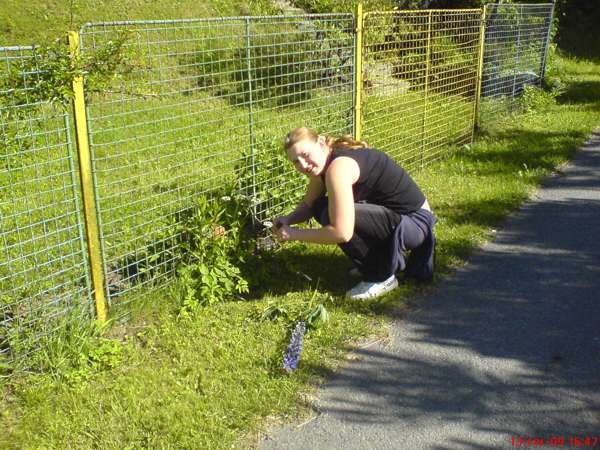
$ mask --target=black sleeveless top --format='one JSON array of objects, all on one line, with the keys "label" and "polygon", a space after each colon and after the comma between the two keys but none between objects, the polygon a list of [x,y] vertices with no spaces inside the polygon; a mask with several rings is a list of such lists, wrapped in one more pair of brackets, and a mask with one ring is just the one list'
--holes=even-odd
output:
[{"label": "black sleeveless top", "polygon": [[365,202],[384,206],[391,210],[401,214],[407,214],[419,210],[425,201],[425,196],[414,181],[403,168],[381,151],[369,148],[355,150],[349,149],[336,149],[332,151],[331,161],[339,157],[349,157],[356,161],[360,170],[360,177],[353,186],[354,202]]}]

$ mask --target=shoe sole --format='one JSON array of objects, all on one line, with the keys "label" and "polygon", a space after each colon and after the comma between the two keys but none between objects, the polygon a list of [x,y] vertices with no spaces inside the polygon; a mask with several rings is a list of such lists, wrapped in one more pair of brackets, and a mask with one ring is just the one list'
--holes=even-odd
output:
[{"label": "shoe sole", "polygon": [[346,294],[346,298],[353,300],[369,300],[381,297],[391,292],[398,287],[399,284],[397,279],[396,278],[390,287],[386,287],[385,291],[376,295],[372,295],[364,297],[360,297],[359,295],[353,296]]}]

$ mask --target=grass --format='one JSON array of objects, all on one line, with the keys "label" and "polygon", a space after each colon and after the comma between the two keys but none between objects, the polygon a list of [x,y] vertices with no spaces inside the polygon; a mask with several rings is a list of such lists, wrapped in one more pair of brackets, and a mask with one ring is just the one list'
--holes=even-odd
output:
[{"label": "grass", "polygon": [[[274,271],[273,283],[257,292],[254,300],[214,305],[183,315],[177,307],[180,287],[174,283],[147,296],[127,325],[114,326],[108,338],[74,326],[69,336],[62,335],[41,358],[47,370],[42,373],[16,373],[4,379],[0,399],[0,446],[11,448],[212,448],[249,447],[266,425],[306,414],[314,386],[344,362],[344,354],[350,346],[368,336],[384,336],[388,308],[409,304],[421,294],[420,288],[407,284],[383,300],[357,305],[343,299],[343,293],[352,283],[345,274],[349,263],[333,248],[292,244],[265,258],[265,265]],[[600,78],[597,63],[557,57],[550,71],[550,77],[563,76],[566,88],[555,103],[535,100],[523,106],[526,112],[497,123],[487,123],[474,144],[460,147],[449,157],[415,174],[438,216],[438,286],[443,289],[443,274],[462,264],[472,250],[491,237],[503,218],[533,192],[542,178],[568,159],[600,121]],[[260,321],[260,314],[272,303],[288,310],[292,318],[312,301],[323,303],[330,313],[330,320],[307,336],[299,370],[291,375],[283,375],[279,369],[289,330],[290,320]],[[59,351],[70,341],[72,352]]]},{"label": "grass", "polygon": [[131,0],[125,3],[117,0],[99,0],[92,2],[73,0],[61,2],[53,0],[38,0],[29,3],[27,9],[21,8],[18,0],[4,0],[0,11],[0,40],[3,46],[42,44],[57,38],[64,38],[68,30],[77,30],[87,22],[119,21],[126,17],[130,20],[163,20],[259,14],[271,14],[276,12],[270,1],[264,0],[251,1],[246,4],[231,0],[197,2],[192,0],[180,0],[176,2],[165,0]]}]

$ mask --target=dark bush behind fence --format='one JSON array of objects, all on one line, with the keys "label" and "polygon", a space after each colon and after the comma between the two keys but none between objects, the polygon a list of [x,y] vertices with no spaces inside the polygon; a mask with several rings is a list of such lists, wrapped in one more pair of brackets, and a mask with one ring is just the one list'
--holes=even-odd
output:
[{"label": "dark bush behind fence", "polygon": [[[109,64],[89,64],[83,81],[47,55],[31,47],[0,47],[0,254],[0,355],[21,357],[41,345],[71,314],[95,314],[104,319],[106,305],[124,304],[173,278],[180,257],[178,224],[199,195],[217,199],[235,192],[249,197],[256,222],[264,221],[285,210],[301,195],[303,183],[281,153],[281,137],[290,129],[303,124],[331,134],[350,133],[385,151],[409,169],[417,169],[442,156],[448,149],[471,141],[478,118],[500,114],[508,99],[516,98],[526,85],[542,85],[552,14],[552,4],[489,5],[483,10],[434,10],[315,15],[87,24],[71,38],[71,57],[82,59],[96,55],[109,55]],[[64,108],[64,98],[74,95],[74,109]],[[100,84],[91,83],[99,73],[106,80]],[[55,78],[56,70],[54,61],[66,76]]]}]

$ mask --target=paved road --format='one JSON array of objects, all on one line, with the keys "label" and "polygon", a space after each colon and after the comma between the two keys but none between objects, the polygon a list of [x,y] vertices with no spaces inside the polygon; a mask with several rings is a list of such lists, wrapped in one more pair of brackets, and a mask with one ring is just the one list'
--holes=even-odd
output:
[{"label": "paved road", "polygon": [[475,253],[469,264],[444,282],[436,292],[420,302],[420,309],[391,323],[392,343],[374,345],[357,351],[358,358],[339,373],[320,391],[316,418],[306,424],[273,430],[260,446],[265,449],[480,449],[513,448],[512,437],[565,437],[568,448],[568,436],[596,436],[600,447],[600,133],[596,133],[560,175],[550,178],[536,196],[511,217],[492,243]]}]

